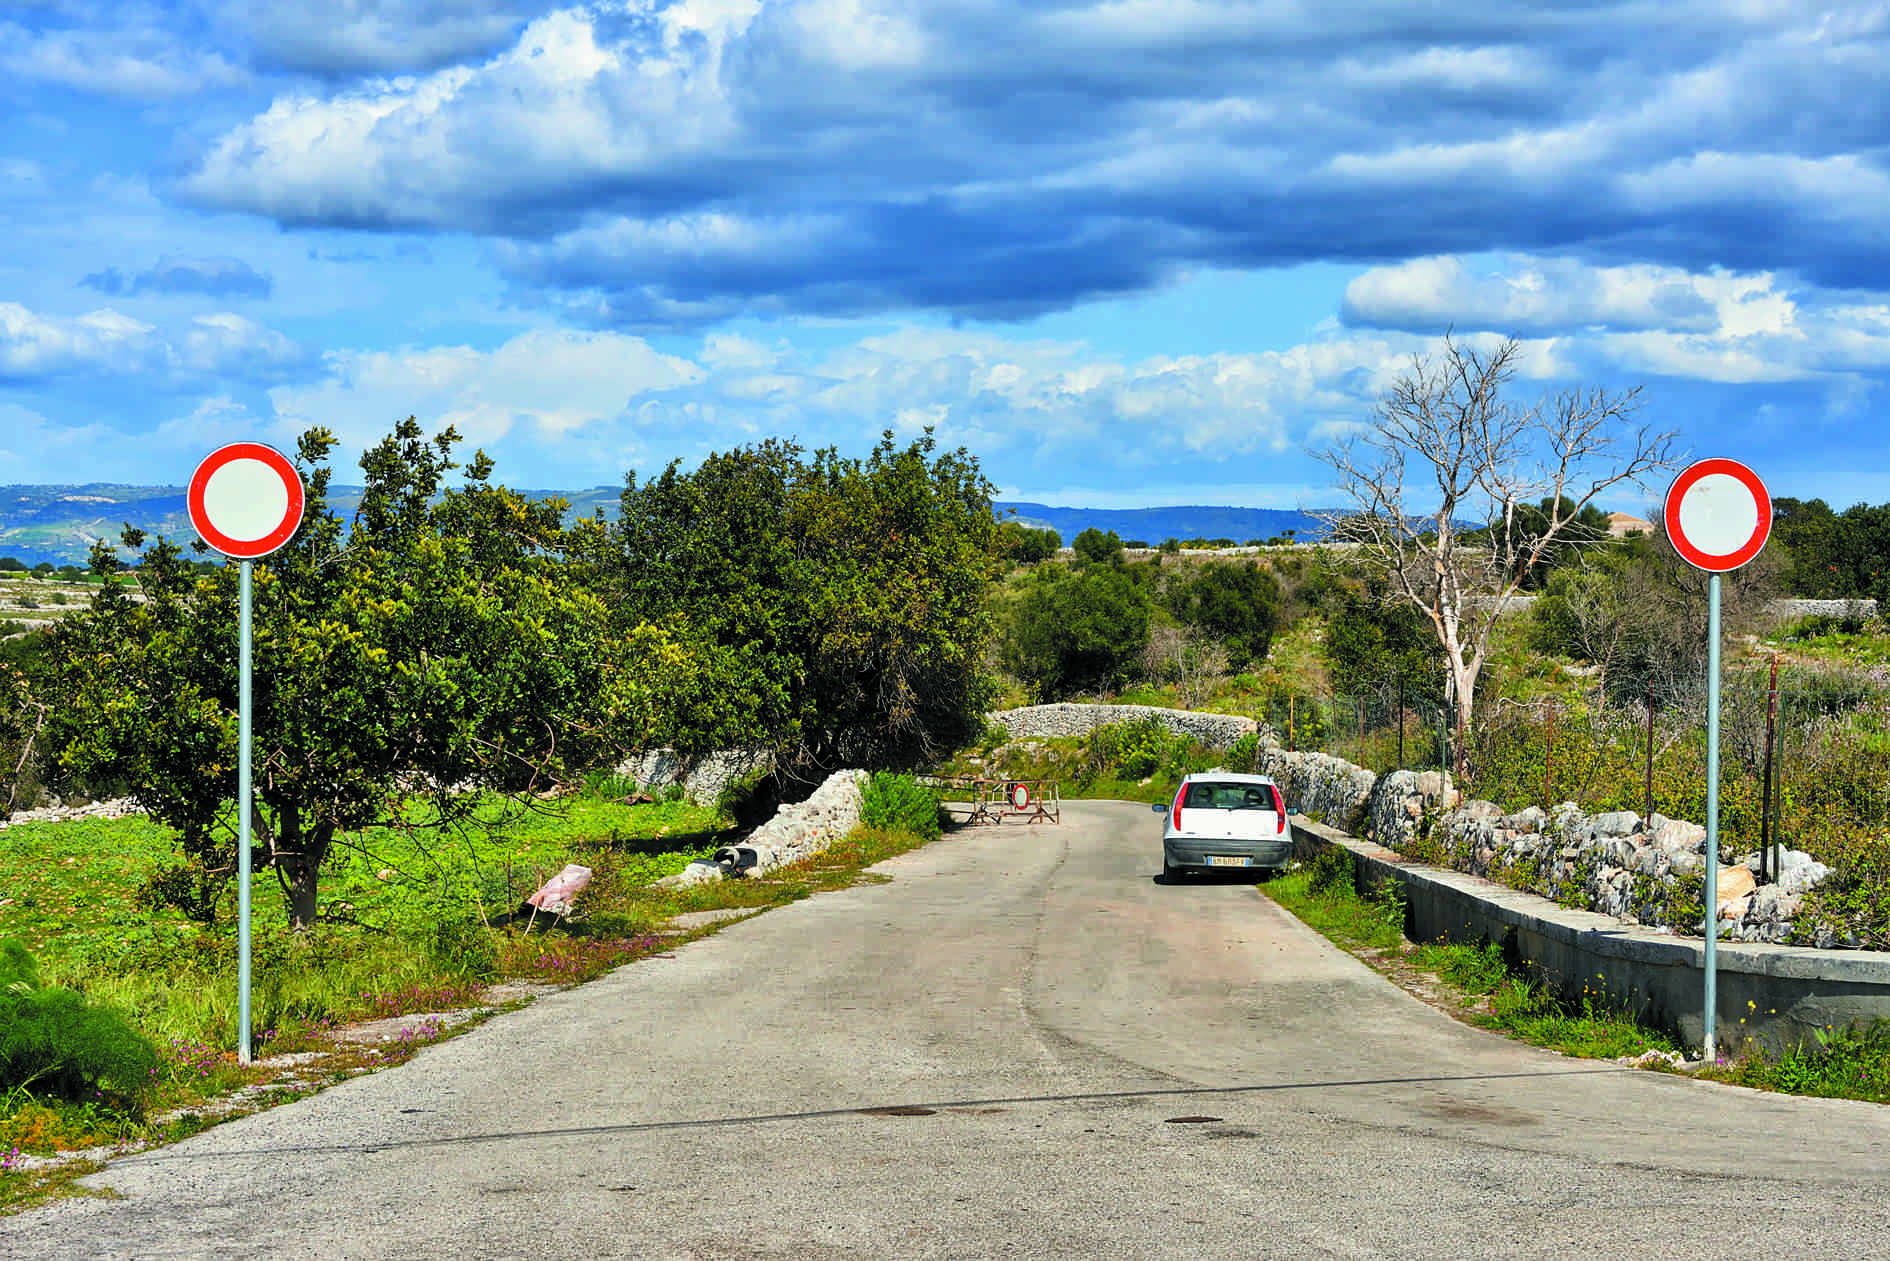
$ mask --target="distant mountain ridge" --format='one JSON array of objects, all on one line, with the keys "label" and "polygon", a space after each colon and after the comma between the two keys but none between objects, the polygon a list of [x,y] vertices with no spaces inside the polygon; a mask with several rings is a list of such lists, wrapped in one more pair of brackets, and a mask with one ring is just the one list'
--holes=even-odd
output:
[{"label": "distant mountain ridge", "polygon": [[[187,516],[186,487],[91,483],[79,485],[0,485],[0,556],[11,556],[25,563],[85,564],[94,539],[116,539],[127,522],[149,533],[187,542],[196,536]],[[1082,529],[1114,530],[1120,538],[1158,544],[1167,539],[1266,539],[1292,532],[1300,539],[1323,535],[1324,525],[1302,511],[1210,506],[1187,506],[1135,509],[1091,509],[1002,500],[992,505],[1000,519],[1014,519],[1028,527],[1056,529],[1066,546]],[[589,516],[600,508],[608,519],[616,517],[621,486],[600,486],[576,491],[520,490],[536,499],[557,495],[571,502],[573,517]],[[331,486],[327,503],[345,520],[353,518],[363,487]]]},{"label": "distant mountain ridge", "polygon": [[1228,538],[1242,544],[1254,539],[1266,540],[1291,533],[1301,540],[1323,537],[1326,525],[1306,511],[1194,505],[1133,509],[1099,509],[1055,506],[1006,500],[993,505],[1001,519],[1009,513],[1021,524],[1034,528],[1049,528],[1059,532],[1066,547],[1083,529],[1113,530],[1123,540],[1140,540],[1155,546],[1170,538],[1183,540]]}]

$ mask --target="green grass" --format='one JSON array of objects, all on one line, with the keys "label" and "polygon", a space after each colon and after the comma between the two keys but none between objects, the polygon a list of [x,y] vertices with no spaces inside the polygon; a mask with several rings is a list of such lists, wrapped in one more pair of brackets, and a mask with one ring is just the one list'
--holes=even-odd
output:
[{"label": "green grass", "polygon": [[[97,1165],[68,1158],[51,1171],[21,1163],[93,1147],[167,1142],[222,1119],[233,1090],[271,1085],[270,1055],[306,1050],[319,1052],[321,1080],[334,1081],[403,1060],[446,1031],[421,1019],[399,1042],[371,1048],[336,1045],[327,1035],[347,1021],[478,1007],[486,985],[501,978],[575,983],[715,930],[664,931],[674,915],[729,907],[756,911],[875,877],[863,868],[924,843],[908,833],[861,828],[812,860],[761,877],[665,891],[650,883],[714,849],[726,836],[726,819],[681,802],[626,805],[608,784],[592,795],[560,801],[556,811],[492,801],[481,807],[482,828],[447,834],[422,819],[350,837],[323,877],[323,907],[340,915],[302,935],[288,931],[280,896],[265,872],[255,882],[251,1006],[259,1063],[239,1066],[234,913],[209,928],[135,906],[136,892],[153,870],[171,858],[172,834],[145,819],[24,825],[0,831],[0,940],[17,936],[38,957],[44,979],[122,1013],[159,1051],[160,1064],[143,1096],[77,1101],[0,1088],[0,1213],[72,1192],[71,1181]],[[527,893],[573,860],[593,869],[592,881],[570,922],[513,915]],[[316,1087],[302,1082],[249,1098],[232,1115],[287,1100]]]},{"label": "green grass", "polygon": [[1652,1050],[1671,1052],[1676,1046],[1665,1032],[1641,1025],[1610,1002],[1605,993],[1587,989],[1579,996],[1563,996],[1507,965],[1500,948],[1491,943],[1410,943],[1403,935],[1404,907],[1391,889],[1379,898],[1361,897],[1347,881],[1317,881],[1315,869],[1304,866],[1260,887],[1267,895],[1324,936],[1397,979],[1406,969],[1431,975],[1444,987],[1460,1017],[1473,1024],[1578,1058],[1621,1058]]},{"label": "green grass", "polygon": [[1819,1046],[1795,1050],[1777,1058],[1753,1052],[1739,1057],[1729,1066],[1705,1069],[1705,1075],[1753,1088],[1802,1095],[1890,1103],[1890,1022],[1879,1020],[1863,1028],[1825,1034]]}]

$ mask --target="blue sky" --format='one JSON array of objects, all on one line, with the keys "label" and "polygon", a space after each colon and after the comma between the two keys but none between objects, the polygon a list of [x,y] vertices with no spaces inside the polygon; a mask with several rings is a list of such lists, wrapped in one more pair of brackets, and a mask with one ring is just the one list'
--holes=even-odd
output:
[{"label": "blue sky", "polygon": [[972,448],[1006,497],[1103,508],[1203,502],[1285,508],[1334,502],[1326,471],[1305,453],[1362,422],[1398,372],[1443,337],[1523,339],[1519,403],[1571,387],[1646,388],[1643,418],[1680,431],[1686,451],[1745,459],[1777,494],[1890,502],[1883,420],[1890,347],[1890,7],[1875,4],[1695,3],[1444,4],[1185,0],[1006,4],[983,0],[691,0],[569,5],[503,0],[332,0],[318,6],[124,0],[0,1],[0,482],[181,482],[216,444],[245,437],[288,445],[311,423],[343,437],[342,472],[401,416],[455,425],[519,487],[593,487],[776,434],[862,453],[885,427]]}]

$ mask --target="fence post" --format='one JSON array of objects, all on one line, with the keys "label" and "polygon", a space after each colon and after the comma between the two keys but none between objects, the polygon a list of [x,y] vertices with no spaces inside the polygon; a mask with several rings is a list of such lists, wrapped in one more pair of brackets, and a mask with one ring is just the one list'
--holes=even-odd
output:
[{"label": "fence post", "polygon": [[1547,726],[1543,788],[1544,810],[1550,810],[1553,806],[1551,787],[1551,780],[1554,749],[1556,708],[1551,701],[1547,708]]},{"label": "fence post", "polygon": [[1654,806],[1653,789],[1654,705],[1651,695],[1644,697],[1646,716],[1645,772],[1645,793],[1643,818],[1651,818]]},{"label": "fence post", "polygon": [[1766,723],[1763,766],[1761,821],[1760,870],[1759,874],[1761,881],[1776,880],[1780,873],[1771,861],[1774,750],[1777,709],[1777,653],[1772,656]]},{"label": "fence post", "polygon": [[1406,769],[1405,754],[1405,677],[1401,670],[1398,679],[1398,766],[1400,770]]}]

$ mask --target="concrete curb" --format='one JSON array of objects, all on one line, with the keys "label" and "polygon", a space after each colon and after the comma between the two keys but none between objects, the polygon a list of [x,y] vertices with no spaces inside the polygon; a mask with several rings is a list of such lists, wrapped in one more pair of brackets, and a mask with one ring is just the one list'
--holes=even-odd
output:
[{"label": "concrete curb", "polygon": [[[1596,988],[1643,1019],[1675,1030],[1685,1046],[1698,1048],[1704,1033],[1704,940],[1628,924],[1609,916],[1566,908],[1538,895],[1517,891],[1482,878],[1405,860],[1395,852],[1297,815],[1293,820],[1299,857],[1306,861],[1331,845],[1351,852],[1362,889],[1395,879],[1402,885],[1407,903],[1407,935],[1411,940],[1494,941],[1510,955],[1535,965],[1545,980],[1570,994]],[[1750,1045],[1776,1055],[1791,1047],[1815,1048],[1823,1035],[1890,1016],[1890,953],[1723,942],[1716,947],[1716,1041],[1722,1051],[1735,1054]]]}]

